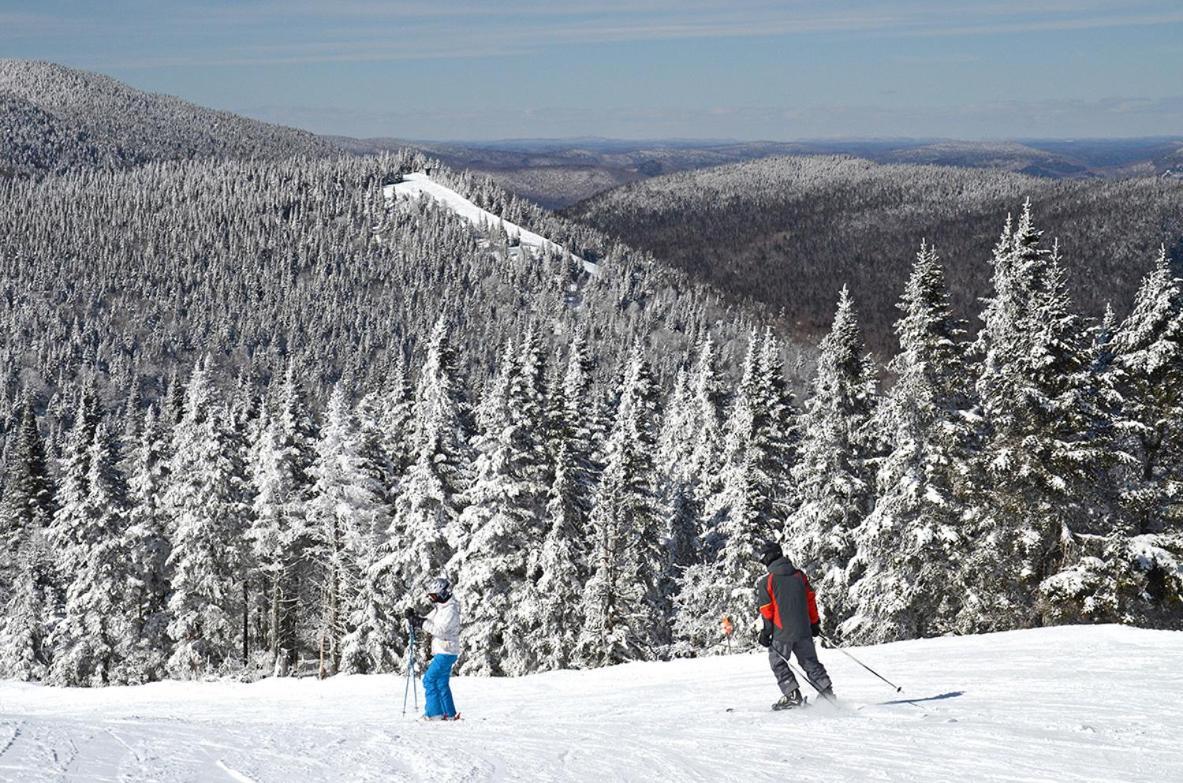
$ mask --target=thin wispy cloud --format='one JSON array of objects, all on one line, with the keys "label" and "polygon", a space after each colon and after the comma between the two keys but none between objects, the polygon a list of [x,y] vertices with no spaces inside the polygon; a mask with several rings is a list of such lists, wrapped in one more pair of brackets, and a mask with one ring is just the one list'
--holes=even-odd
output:
[{"label": "thin wispy cloud", "polygon": [[[1183,10],[1174,2],[1117,2],[1113,0],[1034,0],[1030,3],[982,2],[959,7],[952,3],[915,0],[868,2],[783,2],[704,0],[677,2],[671,0],[543,2],[526,1],[429,3],[421,2],[347,2],[196,3],[175,14],[148,7],[136,18],[95,20],[96,30],[116,40],[130,32],[167,41],[167,51],[150,51],[131,57],[125,48],[95,57],[91,65],[124,68],[194,65],[227,66],[310,63],[507,56],[561,46],[630,42],[773,37],[817,34],[880,35],[910,37],[971,36],[1146,26],[1183,23]],[[0,39],[32,28],[47,18],[36,14],[8,14],[13,23],[0,26]],[[326,37],[285,38],[294,20],[323,32]],[[172,40],[188,31],[193,41]],[[71,21],[68,15],[55,17],[58,25]],[[219,42],[220,34],[232,37],[232,42]]]}]

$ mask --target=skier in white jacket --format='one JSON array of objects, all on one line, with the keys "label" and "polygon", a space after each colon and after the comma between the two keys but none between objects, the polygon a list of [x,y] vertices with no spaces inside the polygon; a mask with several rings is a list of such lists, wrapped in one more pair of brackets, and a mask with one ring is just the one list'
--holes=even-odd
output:
[{"label": "skier in white jacket", "polygon": [[461,607],[459,602],[452,594],[450,583],[445,577],[437,577],[428,584],[428,598],[435,605],[427,617],[419,617],[414,609],[408,609],[406,617],[411,624],[432,634],[432,661],[422,677],[426,699],[424,719],[429,720],[453,720],[458,717],[449,683],[451,672],[460,652],[460,633]]}]

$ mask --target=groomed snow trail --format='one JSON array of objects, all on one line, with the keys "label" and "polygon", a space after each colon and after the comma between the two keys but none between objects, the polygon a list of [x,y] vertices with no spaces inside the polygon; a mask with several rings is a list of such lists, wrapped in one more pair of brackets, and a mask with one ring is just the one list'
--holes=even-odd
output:
[{"label": "groomed snow trail", "polygon": [[400,197],[418,198],[426,196],[444,205],[459,216],[475,226],[485,226],[492,229],[502,225],[509,236],[517,239],[522,245],[552,252],[561,256],[565,255],[582,264],[586,271],[593,274],[598,271],[598,266],[568,251],[553,241],[483,209],[462,195],[435,181],[422,171],[404,174],[403,182],[384,187],[384,195],[389,199]]},{"label": "groomed snow trail", "polygon": [[83,690],[0,682],[0,781],[201,781],[302,783],[306,781],[775,781],[1174,781],[1183,779],[1183,634],[1103,626],[1058,628],[900,643],[856,650],[856,655],[904,685],[909,704],[836,651],[820,651],[849,710],[816,704],[801,712],[771,713],[768,708],[778,695],[762,654],[629,665],[594,671],[550,673],[516,679],[456,678],[453,685],[464,722],[427,724],[400,715],[404,682],[397,676],[341,677],[328,680],[267,680],[256,684],[168,682],[136,687]]}]

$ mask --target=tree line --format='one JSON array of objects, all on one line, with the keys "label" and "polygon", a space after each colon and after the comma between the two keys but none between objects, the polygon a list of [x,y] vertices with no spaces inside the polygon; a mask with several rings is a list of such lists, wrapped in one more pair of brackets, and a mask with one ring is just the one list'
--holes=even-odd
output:
[{"label": "tree line", "polygon": [[[922,245],[899,303],[896,353],[884,375],[866,352],[852,297],[843,289],[801,405],[786,374],[784,347],[774,331],[751,322],[739,333],[704,328],[677,350],[653,350],[662,334],[650,324],[633,324],[622,347],[597,338],[589,320],[565,322],[578,303],[513,319],[494,344],[465,341],[464,306],[443,308],[412,350],[363,375],[340,374],[319,397],[320,379],[292,357],[264,384],[227,374],[227,356],[202,358],[149,403],[133,394],[102,402],[93,370],[63,382],[61,430],[49,431],[35,395],[26,389],[9,440],[2,514],[4,549],[0,668],[5,676],[82,686],[277,670],[312,659],[328,673],[398,671],[407,653],[400,617],[433,574],[448,574],[466,608],[461,666],[469,674],[506,675],[720,651],[722,617],[735,619],[734,645],[752,646],[756,544],[778,538],[816,585],[828,635],[863,642],[1072,622],[1121,622],[1177,628],[1183,615],[1183,290],[1162,251],[1125,317],[1090,321],[1074,311],[1067,292],[1067,263],[1035,226],[1029,205],[1004,230],[991,255],[992,287],[973,339],[954,312],[937,252]],[[720,347],[734,341],[742,347],[733,366]]]}]

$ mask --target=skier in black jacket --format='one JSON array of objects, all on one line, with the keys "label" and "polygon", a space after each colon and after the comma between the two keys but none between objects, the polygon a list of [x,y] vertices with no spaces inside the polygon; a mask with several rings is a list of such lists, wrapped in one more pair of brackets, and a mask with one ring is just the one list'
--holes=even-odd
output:
[{"label": "skier in black jacket", "polygon": [[834,697],[831,681],[823,665],[818,660],[813,638],[821,632],[815,596],[805,575],[784,554],[779,544],[770,542],[760,546],[759,559],[770,571],[756,585],[756,599],[764,624],[758,640],[761,645],[769,648],[770,664],[783,695],[773,706],[774,711],[800,706],[804,701],[795,677],[788,663],[790,656],[795,654],[808,679],[819,689],[822,697],[832,701]]}]

